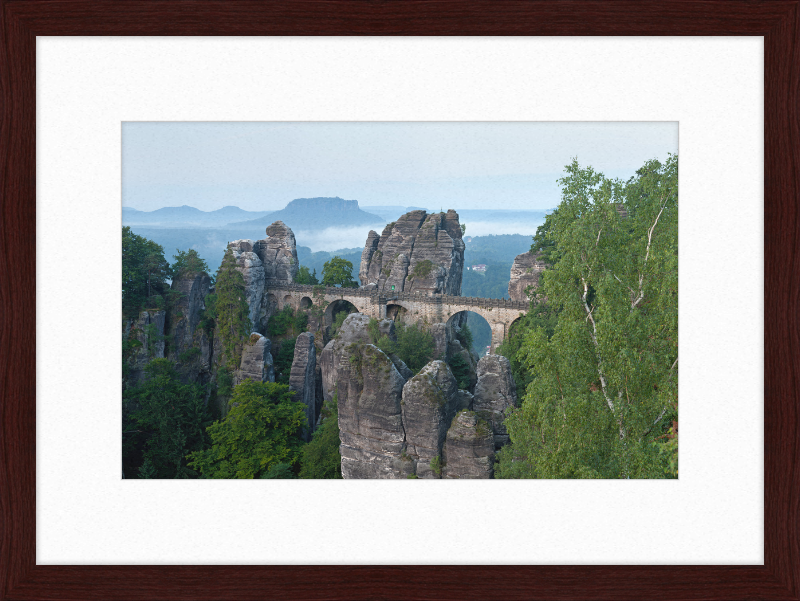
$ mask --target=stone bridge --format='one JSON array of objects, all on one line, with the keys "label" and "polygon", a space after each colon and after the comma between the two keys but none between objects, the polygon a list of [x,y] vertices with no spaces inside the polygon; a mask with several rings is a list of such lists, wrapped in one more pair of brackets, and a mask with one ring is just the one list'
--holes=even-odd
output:
[{"label": "stone bridge", "polygon": [[268,289],[267,298],[273,311],[280,310],[289,305],[296,309],[309,309],[313,305],[324,309],[324,325],[330,325],[336,313],[343,309],[351,309],[350,304],[359,312],[378,319],[391,318],[412,322],[421,321],[428,324],[447,323],[455,316],[465,311],[471,311],[485,318],[492,330],[491,353],[503,342],[513,323],[528,311],[528,303],[508,300],[440,295],[425,295],[418,293],[380,293],[376,290],[291,284]]}]

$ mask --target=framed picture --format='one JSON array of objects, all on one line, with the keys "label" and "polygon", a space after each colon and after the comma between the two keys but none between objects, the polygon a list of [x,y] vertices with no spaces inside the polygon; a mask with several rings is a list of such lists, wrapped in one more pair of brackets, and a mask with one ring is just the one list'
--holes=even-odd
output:
[{"label": "framed picture", "polygon": [[[796,212],[798,164],[792,152],[800,138],[797,123],[797,3],[655,3],[642,6],[626,2],[550,4],[508,2],[472,4],[416,2],[367,4],[343,1],[330,10],[327,3],[149,3],[99,4],[79,1],[54,4],[35,2],[4,3],[2,79],[5,99],[2,153],[3,167],[3,291],[3,337],[2,433],[0,472],[3,484],[2,595],[7,599],[72,598],[309,598],[470,598],[492,596],[507,598],[645,598],[653,596],[680,598],[798,598],[797,497],[797,393],[794,389],[797,269],[791,259],[797,236]],[[36,36],[318,36],[379,35],[422,36],[764,36],[764,45],[764,511],[764,565],[466,565],[469,561],[423,561],[427,564],[364,565],[370,560],[352,561],[353,565],[149,565],[137,558],[125,565],[90,565],[73,559],[72,565],[36,564],[42,535],[53,518],[37,523],[37,424],[37,356],[42,366],[43,338],[34,335],[41,298],[36,291],[36,273],[46,249],[37,237],[36,192],[46,189],[46,182],[37,182],[37,158],[55,149],[48,145],[47,131],[37,131],[37,95],[48,92],[36,79],[37,60],[47,60],[46,52],[36,55]],[[191,557],[176,558],[152,548],[153,563],[181,564],[193,562]],[[170,119],[188,118],[187,106],[172,107]],[[63,77],[80,78],[80,63]],[[669,516],[665,516],[663,532],[669,533]],[[101,64],[105,56],[101,53],[91,60]],[[579,536],[568,528],[564,536]]]}]

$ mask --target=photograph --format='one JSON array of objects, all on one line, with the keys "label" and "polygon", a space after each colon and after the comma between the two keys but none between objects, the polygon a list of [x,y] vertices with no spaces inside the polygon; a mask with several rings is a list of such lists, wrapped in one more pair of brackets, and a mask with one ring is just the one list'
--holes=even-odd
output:
[{"label": "photograph", "polygon": [[122,479],[678,479],[678,122],[129,122],[122,122]]}]

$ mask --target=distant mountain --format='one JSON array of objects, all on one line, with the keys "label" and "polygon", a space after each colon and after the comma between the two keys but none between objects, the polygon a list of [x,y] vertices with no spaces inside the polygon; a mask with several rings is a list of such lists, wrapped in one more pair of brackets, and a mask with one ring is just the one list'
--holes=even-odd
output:
[{"label": "distant mountain", "polygon": [[265,227],[278,220],[282,221],[295,231],[300,230],[322,229],[332,227],[345,227],[367,225],[381,226],[386,223],[383,217],[363,211],[359,208],[357,200],[345,200],[338,197],[320,197],[318,198],[303,198],[293,200],[283,209],[259,218],[246,221],[228,224],[233,227],[256,226],[261,226]]},{"label": "distant mountain", "polygon": [[268,210],[256,212],[243,210],[235,206],[227,206],[214,211],[203,211],[187,205],[177,207],[167,207],[152,211],[143,211],[123,206],[122,213],[122,225],[142,225],[166,227],[213,227],[218,228],[233,222],[258,218],[268,214]]}]

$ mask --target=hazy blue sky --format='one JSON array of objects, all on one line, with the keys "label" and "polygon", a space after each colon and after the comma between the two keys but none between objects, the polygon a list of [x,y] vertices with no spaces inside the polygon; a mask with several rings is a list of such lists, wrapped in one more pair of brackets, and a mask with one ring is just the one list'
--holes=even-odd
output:
[{"label": "hazy blue sky", "polygon": [[248,210],[279,210],[294,198],[332,196],[358,200],[360,205],[391,205],[418,206],[434,209],[548,209],[558,205],[560,194],[556,180],[573,157],[611,177],[628,178],[647,160],[678,152],[678,122],[201,122],[125,122],[122,127],[122,205],[144,210],[187,204],[206,211],[232,204]]}]

